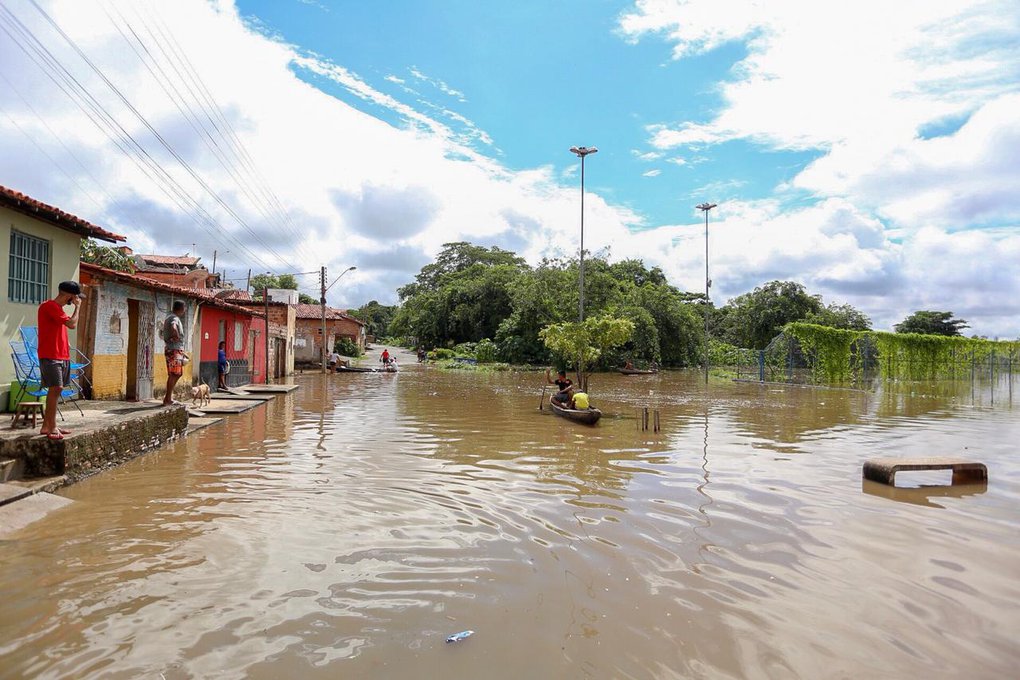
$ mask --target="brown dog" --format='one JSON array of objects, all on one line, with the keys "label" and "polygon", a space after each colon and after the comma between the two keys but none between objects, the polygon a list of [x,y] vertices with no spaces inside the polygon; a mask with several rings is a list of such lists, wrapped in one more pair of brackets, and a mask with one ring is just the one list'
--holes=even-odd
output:
[{"label": "brown dog", "polygon": [[204,383],[191,388],[193,406],[198,402],[199,407],[203,406],[211,402],[210,389],[208,385]]}]

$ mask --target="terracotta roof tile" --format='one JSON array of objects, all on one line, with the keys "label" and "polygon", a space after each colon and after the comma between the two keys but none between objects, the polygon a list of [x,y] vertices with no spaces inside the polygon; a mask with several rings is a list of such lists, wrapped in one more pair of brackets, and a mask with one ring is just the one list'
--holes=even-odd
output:
[{"label": "terracotta roof tile", "polygon": [[156,290],[173,293],[182,297],[200,300],[204,303],[217,307],[242,313],[252,316],[264,316],[256,309],[243,307],[218,298],[213,290],[189,288],[168,284],[141,276],[114,270],[87,263],[81,261],[80,266],[82,271],[100,275],[151,290]]},{"label": "terracotta roof tile", "polygon": [[141,254],[136,256],[146,263],[156,265],[175,265],[192,267],[196,266],[201,258],[189,256],[173,256],[150,254]]},{"label": "terracotta roof tile", "polygon": [[[317,319],[321,320],[322,316],[321,308],[319,305],[302,303],[296,306],[296,319]],[[333,308],[326,306],[326,316],[327,320],[341,320],[345,319],[356,323],[363,326],[365,325],[363,322],[349,315],[342,310]]]},{"label": "terracotta roof tile", "polygon": [[0,185],[0,204],[28,216],[45,221],[53,225],[86,237],[91,237],[109,242],[126,241],[126,237],[106,230],[83,219],[9,188]]}]

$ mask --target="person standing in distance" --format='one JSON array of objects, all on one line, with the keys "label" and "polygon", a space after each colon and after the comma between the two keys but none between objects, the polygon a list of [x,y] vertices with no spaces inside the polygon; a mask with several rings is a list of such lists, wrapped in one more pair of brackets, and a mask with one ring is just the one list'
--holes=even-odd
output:
[{"label": "person standing in distance", "polygon": [[165,344],[165,357],[167,369],[167,382],[163,405],[167,406],[177,403],[173,398],[173,391],[176,384],[183,374],[184,358],[184,331],[182,321],[187,307],[183,300],[174,300],[172,308],[172,313],[165,318],[163,328],[163,337]]},{"label": "person standing in distance", "polygon": [[[79,318],[81,291],[80,285],[73,281],[65,281],[58,284],[58,294],[54,299],[45,301],[39,306],[37,315],[38,331],[38,352],[41,386],[47,389],[47,393],[41,433],[52,440],[60,440],[71,431],[58,429],[56,422],[57,406],[62,390],[70,381],[70,349],[67,330],[76,328]],[[73,305],[74,309],[70,317],[65,313],[63,308],[68,305]]]}]

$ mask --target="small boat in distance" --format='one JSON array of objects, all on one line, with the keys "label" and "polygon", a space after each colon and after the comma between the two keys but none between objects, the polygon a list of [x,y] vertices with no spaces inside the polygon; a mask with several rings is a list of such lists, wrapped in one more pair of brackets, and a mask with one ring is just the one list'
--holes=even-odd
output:
[{"label": "small boat in distance", "polygon": [[379,372],[378,369],[373,368],[357,367],[353,367],[339,366],[335,369],[337,373],[372,373]]},{"label": "small boat in distance", "polygon": [[617,371],[623,375],[649,375],[658,373],[658,369],[646,369],[624,368],[618,368]]},{"label": "small boat in distance", "polygon": [[549,403],[554,414],[572,421],[588,425],[595,425],[601,417],[602,413],[599,409],[591,407],[587,409],[571,409],[563,408],[551,400]]}]

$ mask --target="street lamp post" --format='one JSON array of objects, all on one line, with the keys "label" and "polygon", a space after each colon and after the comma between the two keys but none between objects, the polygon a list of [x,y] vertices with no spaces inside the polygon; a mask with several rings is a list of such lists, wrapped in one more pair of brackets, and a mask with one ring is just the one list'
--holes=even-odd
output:
[{"label": "street lamp post", "polygon": [[717,204],[705,202],[696,206],[696,208],[704,212],[705,218],[705,298],[704,321],[704,355],[703,359],[705,384],[708,385],[709,357],[708,318],[709,314],[710,294],[711,281],[709,277],[709,211],[717,206]]},{"label": "street lamp post", "polygon": [[584,211],[584,200],[585,156],[596,153],[599,150],[595,147],[570,147],[570,151],[579,157],[581,161],[581,198],[580,221],[580,248],[579,271],[579,321],[584,322]]},{"label": "street lamp post", "polygon": [[327,369],[327,343],[326,314],[326,293],[334,285],[347,273],[357,269],[356,265],[346,268],[330,285],[326,286],[326,268],[322,266],[320,275],[321,279],[321,289],[320,302],[321,308],[322,340],[321,363],[323,374]]}]

